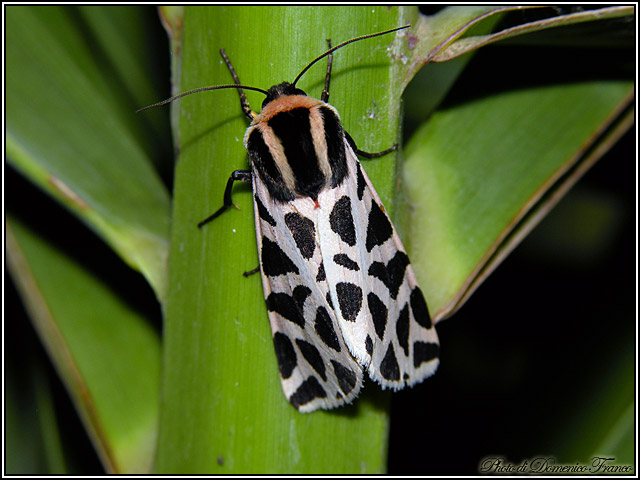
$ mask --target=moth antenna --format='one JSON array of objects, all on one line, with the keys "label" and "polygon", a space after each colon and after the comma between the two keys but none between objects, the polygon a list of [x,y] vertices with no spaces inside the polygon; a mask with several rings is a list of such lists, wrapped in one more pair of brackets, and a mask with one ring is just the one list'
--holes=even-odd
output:
[{"label": "moth antenna", "polygon": [[295,86],[297,82],[310,68],[312,66],[317,62],[328,55],[341,48],[351,43],[362,40],[374,37],[383,35],[411,27],[411,25],[409,24],[404,26],[398,27],[388,30],[376,33],[360,36],[341,43],[338,45],[328,50],[316,58],[307,65],[298,75],[293,82],[292,85]]},{"label": "moth antenna", "polygon": [[153,108],[165,105],[185,96],[192,94],[210,90],[225,89],[229,89],[231,88],[236,89],[240,88],[259,92],[265,95],[268,95],[268,92],[260,88],[234,84],[232,85],[223,85],[202,87],[179,94],[157,103],[136,110],[136,114],[137,113]]}]

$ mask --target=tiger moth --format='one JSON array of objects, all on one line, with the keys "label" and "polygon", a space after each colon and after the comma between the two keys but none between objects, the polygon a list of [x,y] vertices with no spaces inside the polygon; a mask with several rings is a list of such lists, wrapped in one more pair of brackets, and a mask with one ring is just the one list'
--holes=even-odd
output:
[{"label": "tiger moth", "polygon": [[[292,83],[283,82],[266,90],[242,85],[224,50],[220,51],[234,79],[235,84],[206,87],[186,92],[141,110],[165,104],[189,94],[214,89],[237,88],[243,112],[251,122],[244,136],[244,145],[249,154],[251,170],[234,170],[226,184],[223,207],[200,223],[199,227],[214,219],[232,205],[231,194],[234,181],[251,182],[254,204],[255,226],[263,287],[283,391],[289,402],[300,412],[334,408],[352,402],[361,390],[365,372],[382,387],[396,390],[415,385],[434,373],[438,365],[439,343],[425,300],[401,241],[357,156],[372,158],[381,156],[395,149],[373,154],[360,151],[342,125],[338,111],[328,103],[333,52],[347,44],[410,27],[405,26],[352,39],[331,48],[307,65]],[[319,101],[296,87],[296,83],[310,67],[325,56],[328,60],[325,87]],[[266,96],[259,115],[251,111],[243,89],[258,91]]]}]

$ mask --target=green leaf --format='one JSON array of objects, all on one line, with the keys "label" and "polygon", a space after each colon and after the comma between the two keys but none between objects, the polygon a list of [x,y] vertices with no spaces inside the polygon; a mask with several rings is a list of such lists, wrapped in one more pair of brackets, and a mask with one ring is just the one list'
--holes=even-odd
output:
[{"label": "green leaf", "polygon": [[[489,44],[518,36],[548,29],[589,22],[633,16],[634,11],[633,6],[615,6],[564,14],[529,22],[480,36],[477,31],[472,35],[461,38],[457,36],[448,38],[433,49],[433,39],[425,36],[419,44],[414,57],[420,58],[422,56],[424,61],[440,62],[447,61]],[[458,32],[463,33],[487,16],[497,13],[526,8],[540,8],[533,5],[533,7],[504,7],[491,9],[484,14],[478,16],[463,26]],[[452,12],[455,19],[459,18],[462,11],[474,12],[470,7],[463,9],[454,7],[445,12]]]},{"label": "green leaf", "polygon": [[142,316],[95,276],[44,239],[18,222],[10,220],[7,224],[7,236],[8,266],[37,332],[68,391],[107,470],[111,472],[149,472],[153,459],[157,427],[160,356],[160,344],[158,335]]},{"label": "green leaf", "polygon": [[[149,102],[159,92],[150,88],[149,70],[143,70],[130,53],[141,47],[142,24],[131,20],[140,18],[136,9],[55,7],[31,6],[10,6],[6,8],[7,73],[6,84],[7,156],[11,165],[68,208],[107,242],[128,264],[142,272],[159,296],[163,298],[170,218],[168,192],[149,159],[159,153],[149,141],[149,134],[144,121],[134,115],[135,109]],[[112,24],[122,19],[117,28]]]},{"label": "green leaf", "polygon": [[[434,59],[441,51],[461,37],[471,28],[483,24],[493,26],[502,13],[527,7],[468,6],[470,7],[448,7],[431,16],[421,15],[414,20],[410,40],[410,47],[408,55],[404,60],[406,66],[405,70],[404,87],[406,87],[420,69],[426,64]],[[481,32],[486,33],[486,26]]]},{"label": "green leaf", "polygon": [[[220,207],[227,178],[234,169],[248,168],[242,140],[247,123],[239,107],[237,92],[230,90],[209,92],[184,98],[176,103],[181,154],[177,164],[169,291],[166,310],[162,413],[156,471],[162,473],[369,473],[385,471],[388,395],[382,394],[377,386],[366,387],[364,395],[353,406],[329,412],[298,413],[283,396],[259,275],[243,278],[242,273],[258,266],[251,194],[247,185],[235,186],[233,200],[241,210],[232,209],[200,230],[195,225]],[[266,88],[285,80],[292,81],[305,65],[326,49],[325,38],[331,38],[334,44],[361,35],[408,23],[416,9],[376,7],[294,7],[188,7],[183,22],[180,92],[206,85],[230,83],[232,79],[217,50],[224,47],[243,84]],[[345,127],[364,151],[381,151],[394,143],[398,129],[399,67],[389,57],[385,49],[394,42],[394,35],[358,42],[335,53],[330,102],[339,109]],[[387,205],[391,208],[394,162],[391,157],[366,163],[365,167]],[[327,65],[321,61],[305,75],[298,85],[312,96],[320,97]],[[257,110],[264,96],[247,91],[250,104]],[[404,45],[398,41],[393,51]]]},{"label": "green leaf", "polygon": [[[533,227],[518,222],[539,221],[531,209],[552,200],[544,195],[550,188],[559,189],[582,171],[566,173],[584,158],[585,145],[602,141],[598,133],[617,118],[615,113],[630,102],[633,86],[630,82],[613,81],[609,82],[590,82],[529,88],[492,95],[439,111],[418,130],[407,147],[402,177],[411,208],[410,217],[404,219],[412,261],[435,318],[441,318],[452,313],[478,284],[485,268],[493,268],[503,256],[497,251],[508,242],[516,229]],[[627,121],[621,131],[629,127]]]},{"label": "green leaf", "polygon": [[[420,15],[414,23],[409,38],[409,55],[402,60],[406,63],[404,87],[414,80],[415,75],[428,63],[440,62],[439,66],[431,65],[429,71],[431,75],[423,75],[419,81],[423,84],[422,92],[428,91],[429,95],[420,100],[414,97],[407,102],[408,111],[421,109],[424,119],[441,100],[472,56],[466,54],[492,43],[516,37],[532,38],[531,33],[581,23],[616,19],[622,17],[630,18],[633,14],[633,7],[610,7],[558,15],[555,8],[542,8],[542,12],[551,11],[553,16],[513,26],[496,31],[492,31],[496,24],[509,12],[530,9],[541,10],[541,6],[516,6],[510,7],[473,6],[465,7],[456,6],[445,8],[431,16]],[[609,25],[608,30],[598,38],[603,42],[612,38],[611,32],[614,28],[619,31],[619,27]],[[578,42],[586,36],[577,35],[573,40]],[[601,26],[603,22],[595,22]]]}]

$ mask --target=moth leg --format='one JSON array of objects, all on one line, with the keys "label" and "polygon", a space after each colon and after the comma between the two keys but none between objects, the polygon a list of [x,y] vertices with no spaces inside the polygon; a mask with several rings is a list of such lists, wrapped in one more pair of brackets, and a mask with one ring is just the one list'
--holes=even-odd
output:
[{"label": "moth leg", "polygon": [[396,143],[391,147],[385,150],[380,152],[371,153],[365,152],[354,148],[354,152],[358,155],[369,159],[376,158],[383,156],[391,152],[396,150],[398,148],[398,144]]},{"label": "moth leg", "polygon": [[248,277],[259,272],[260,272],[260,266],[259,266],[254,269],[249,271],[247,271],[243,273],[243,276]]},{"label": "moth leg", "polygon": [[[329,98],[329,90],[331,74],[333,58],[333,54],[332,53],[328,55],[327,73],[325,79],[325,85],[321,95],[321,101],[327,103]],[[326,39],[329,50],[332,48],[331,39]]]},{"label": "moth leg", "polygon": [[235,206],[232,201],[231,197],[233,184],[236,181],[242,181],[246,183],[251,183],[251,170],[235,170],[230,176],[227,183],[224,194],[223,206],[211,215],[202,221],[198,223],[198,228],[200,228],[205,224],[216,218],[232,205]]},{"label": "moth leg", "polygon": [[[240,97],[240,101],[242,110],[245,115],[249,120],[253,120],[254,114],[251,110],[246,96],[242,88],[237,88]],[[233,78],[235,84],[240,85],[239,77],[237,75],[229,59],[226,54],[224,49],[220,49],[220,53],[228,68]]]},{"label": "moth leg", "polygon": [[395,150],[399,147],[397,143],[393,145],[389,148],[381,152],[369,153],[358,149],[354,141],[349,134],[345,131],[345,135],[347,140],[351,146],[354,152],[358,155],[369,159],[376,158],[383,156]]}]

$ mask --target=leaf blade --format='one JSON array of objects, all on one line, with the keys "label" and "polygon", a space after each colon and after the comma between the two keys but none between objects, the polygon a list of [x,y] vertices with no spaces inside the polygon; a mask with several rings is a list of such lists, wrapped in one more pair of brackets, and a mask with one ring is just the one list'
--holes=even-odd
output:
[{"label": "leaf blade", "polygon": [[11,165],[68,208],[114,248],[128,264],[143,272],[162,299],[164,292],[164,281],[170,219],[168,193],[149,159],[147,138],[132,114],[136,106],[122,97],[119,85],[103,74],[102,67],[94,57],[76,20],[74,8],[10,6],[7,11],[7,156]]},{"label": "leaf blade", "polygon": [[410,239],[421,239],[421,243],[411,240],[409,249],[419,277],[424,284],[435,317],[441,318],[451,314],[460,294],[473,279],[488,257],[504,239],[507,233],[564,171],[572,164],[590,137],[628,97],[629,82],[586,82],[578,85],[560,85],[503,93],[436,113],[419,131],[407,147],[407,160],[403,166],[402,178],[413,210],[412,214]]},{"label": "leaf blade", "polygon": [[152,463],[157,423],[160,347],[158,335],[139,314],[119,298],[100,280],[19,222],[11,219],[7,224],[8,266],[39,336],[68,391],[107,470],[114,472],[148,472]]}]

